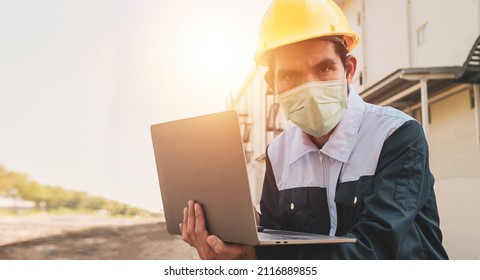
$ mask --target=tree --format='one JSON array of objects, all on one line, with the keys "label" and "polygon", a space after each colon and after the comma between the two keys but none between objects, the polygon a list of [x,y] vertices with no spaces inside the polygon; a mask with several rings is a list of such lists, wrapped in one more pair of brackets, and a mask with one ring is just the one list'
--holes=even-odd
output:
[{"label": "tree", "polygon": [[144,210],[114,201],[109,200],[96,196],[90,196],[84,192],[72,191],[66,190],[60,187],[54,186],[44,186],[39,183],[29,179],[27,175],[20,173],[7,170],[0,164],[0,195],[5,195],[35,202],[37,209],[41,209],[46,208],[47,211],[53,210],[61,208],[98,210],[105,209],[112,215],[135,216],[139,215],[144,216],[153,214]]}]

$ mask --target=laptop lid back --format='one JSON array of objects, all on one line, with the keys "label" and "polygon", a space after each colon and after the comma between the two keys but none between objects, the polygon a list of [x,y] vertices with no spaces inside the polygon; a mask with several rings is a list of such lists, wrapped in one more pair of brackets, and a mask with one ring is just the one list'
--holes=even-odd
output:
[{"label": "laptop lid back", "polygon": [[245,161],[245,157],[237,113],[233,111],[219,113],[152,125],[151,132],[162,199],[167,226],[167,231],[172,234],[181,234],[179,225],[183,220],[183,208],[187,206],[188,199],[194,200],[202,205],[206,218],[206,226],[209,233],[217,235],[224,241],[254,245],[258,244],[254,213],[250,192]]}]

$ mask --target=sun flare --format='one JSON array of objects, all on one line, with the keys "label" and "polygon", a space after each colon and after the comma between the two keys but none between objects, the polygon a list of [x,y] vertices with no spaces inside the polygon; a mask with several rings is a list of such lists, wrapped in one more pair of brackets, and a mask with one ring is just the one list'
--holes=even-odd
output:
[{"label": "sun flare", "polygon": [[195,108],[212,108],[212,104],[217,104],[214,110],[225,109],[226,100],[236,93],[254,66],[253,56],[257,46],[258,25],[255,21],[245,23],[245,18],[234,14],[227,16],[217,9],[211,9],[202,14],[196,13],[190,10],[185,12],[181,19],[173,17],[169,34],[173,40],[167,41],[161,38],[158,43],[168,54],[168,60],[162,59],[160,62],[171,78],[168,83],[184,92],[183,96],[184,100],[196,101]]}]

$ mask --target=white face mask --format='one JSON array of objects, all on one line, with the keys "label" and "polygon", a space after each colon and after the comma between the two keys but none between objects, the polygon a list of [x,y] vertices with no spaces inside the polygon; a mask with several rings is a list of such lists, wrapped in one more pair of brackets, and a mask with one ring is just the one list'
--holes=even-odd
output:
[{"label": "white face mask", "polygon": [[347,79],[337,80],[319,82],[309,82],[277,95],[280,103],[288,120],[290,120],[308,134],[317,137],[325,135],[329,132],[340,122],[347,107]]}]

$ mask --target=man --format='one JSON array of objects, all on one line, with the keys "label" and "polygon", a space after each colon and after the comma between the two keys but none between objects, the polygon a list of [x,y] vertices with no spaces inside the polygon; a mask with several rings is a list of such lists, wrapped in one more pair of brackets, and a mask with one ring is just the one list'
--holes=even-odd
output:
[{"label": "man", "polygon": [[264,79],[275,92],[285,114],[294,124],[271,142],[267,149],[267,166],[261,202],[261,215],[256,216],[262,226],[270,228],[356,237],[357,243],[324,245],[250,246],[225,243],[217,237],[208,235],[201,206],[191,201],[184,211],[184,221],[180,226],[184,241],[195,247],[202,259],[252,259],[256,258],[303,259],[448,259],[441,242],[442,238],[433,187],[434,179],[429,169],[427,144],[421,126],[409,116],[392,108],[380,107],[365,103],[351,85],[356,67],[356,58],[348,53],[358,44],[358,37],[350,28],[341,10],[330,0],[274,0],[262,22],[260,47],[255,59],[259,65],[269,66]]}]

